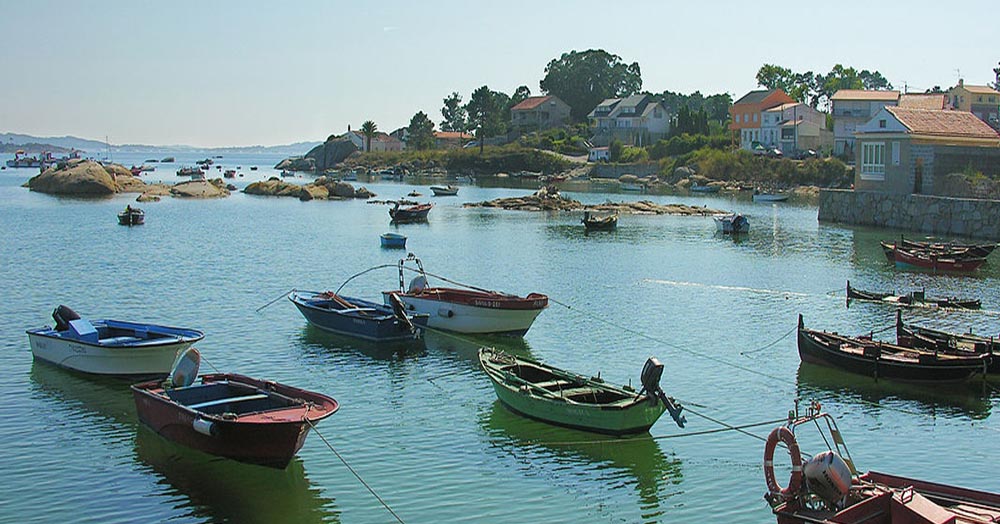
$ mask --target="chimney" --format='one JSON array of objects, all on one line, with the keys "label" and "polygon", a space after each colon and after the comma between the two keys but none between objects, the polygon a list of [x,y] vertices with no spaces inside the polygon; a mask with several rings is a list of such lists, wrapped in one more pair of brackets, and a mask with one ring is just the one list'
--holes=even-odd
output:
[{"label": "chimney", "polygon": [[964,79],[960,78],[958,84],[959,87],[964,87]]}]

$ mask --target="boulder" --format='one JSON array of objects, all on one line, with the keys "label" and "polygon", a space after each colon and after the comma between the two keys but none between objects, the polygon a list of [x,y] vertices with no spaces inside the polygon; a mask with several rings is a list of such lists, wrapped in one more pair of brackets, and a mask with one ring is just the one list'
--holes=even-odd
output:
[{"label": "boulder", "polygon": [[280,161],[274,168],[276,169],[292,171],[314,171],[316,168],[315,160],[304,157],[293,157]]},{"label": "boulder", "polygon": [[173,196],[183,198],[218,198],[230,196],[230,192],[224,187],[224,182],[217,178],[218,182],[212,181],[212,182],[201,180],[181,182],[172,186],[169,193]]},{"label": "boulder", "polygon": [[[32,191],[51,194],[90,196],[99,196],[110,195],[118,192],[118,185],[112,175],[100,163],[92,161],[72,161],[64,163],[60,163],[31,178],[25,185]],[[128,178],[134,178],[129,173]]]},{"label": "boulder", "polygon": [[378,196],[364,187],[359,187],[355,192],[355,198],[368,199]]},{"label": "boulder", "polygon": [[325,200],[329,198],[329,192],[326,186],[310,184],[301,187],[299,199],[303,201],[309,201],[314,199]]},{"label": "boulder", "polygon": [[355,198],[355,191],[354,187],[350,184],[346,182],[341,181],[337,181],[334,185],[330,192],[332,194],[339,197],[346,198]]},{"label": "boulder", "polygon": [[246,194],[270,196],[300,196],[300,191],[302,186],[285,182],[279,178],[272,177],[267,180],[253,183],[249,185],[243,190]]}]

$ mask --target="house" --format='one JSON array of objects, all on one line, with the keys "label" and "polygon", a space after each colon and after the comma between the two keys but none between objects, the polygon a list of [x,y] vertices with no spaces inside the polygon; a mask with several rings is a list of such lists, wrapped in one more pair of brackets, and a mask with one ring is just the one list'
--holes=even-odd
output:
[{"label": "house", "polygon": [[1000,176],[1000,134],[970,112],[919,109],[885,106],[878,111],[873,118],[858,127],[855,135],[856,161],[855,189],[907,194],[913,193],[936,194],[935,185],[939,177],[971,168],[992,176]]},{"label": "house", "polygon": [[588,156],[588,162],[598,162],[603,161],[605,162],[610,161],[610,155],[608,147],[593,147],[589,149]]},{"label": "house", "polygon": [[834,127],[833,133],[834,141],[834,154],[853,158],[855,151],[855,133],[858,127],[866,123],[885,106],[898,106],[900,95],[899,91],[857,90],[842,89],[837,91],[831,98]]},{"label": "house", "polygon": [[761,112],[760,123],[759,144],[768,149],[777,148],[787,154],[793,152],[811,149],[815,151],[832,149],[833,141],[833,133],[826,129],[826,113],[821,112],[805,104],[794,102],[779,105]]},{"label": "house", "polygon": [[[404,146],[403,142],[397,138],[383,132],[376,132],[371,141],[371,152],[398,151],[402,151]],[[360,151],[366,151],[366,139],[363,133],[356,131],[348,131],[347,136]]]},{"label": "house", "polygon": [[527,98],[511,108],[511,118],[512,130],[518,133],[541,130],[561,125],[568,121],[570,117],[570,106],[554,95],[536,96]]},{"label": "house", "polygon": [[780,89],[758,90],[749,92],[734,103],[730,109],[731,121],[729,128],[735,137],[738,133],[740,149],[752,150],[755,142],[761,141],[762,112],[781,105],[795,103],[795,101]]},{"label": "house", "polygon": [[660,139],[665,138],[670,129],[670,116],[663,104],[647,94],[640,94],[621,99],[615,98],[604,100],[587,115],[595,129],[595,134],[590,141],[597,145],[607,146],[615,138],[627,144],[641,146],[651,144]]},{"label": "house", "polygon": [[995,129],[1000,129],[1000,92],[988,86],[965,85],[964,80],[960,79],[958,85],[952,88],[948,92],[951,104],[956,110],[970,112],[988,124]]},{"label": "house", "polygon": [[435,143],[435,148],[442,149],[454,149],[461,148],[470,141],[474,140],[474,136],[471,134],[463,132],[451,131],[435,131],[433,135]]}]

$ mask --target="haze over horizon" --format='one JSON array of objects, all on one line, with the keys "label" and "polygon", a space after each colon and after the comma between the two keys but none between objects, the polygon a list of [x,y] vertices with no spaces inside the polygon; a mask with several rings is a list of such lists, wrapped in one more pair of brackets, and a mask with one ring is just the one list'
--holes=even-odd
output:
[{"label": "haze over horizon", "polygon": [[440,123],[442,100],[455,90],[467,101],[472,90],[483,85],[508,93],[525,84],[537,95],[547,62],[571,50],[603,49],[641,67],[644,91],[714,94],[728,91],[735,99],[756,87],[755,74],[767,62],[799,71],[827,72],[835,64],[880,71],[896,89],[921,92],[936,85],[946,89],[963,78],[968,85],[992,83],[998,59],[993,16],[995,2],[973,0],[958,11],[927,1],[873,3],[850,0],[820,9],[785,0],[763,6],[726,1],[679,5],[644,0],[623,5],[592,0],[538,4],[522,1],[487,4],[447,1],[425,4],[389,0],[375,4],[307,1],[278,5],[260,1],[150,4],[114,0],[93,4],[57,0],[6,3],[0,34],[10,59],[1,90],[0,131],[41,136],[74,136],[118,144],[183,145],[214,147],[286,144],[321,140],[372,119],[383,132],[405,126],[418,110]]}]

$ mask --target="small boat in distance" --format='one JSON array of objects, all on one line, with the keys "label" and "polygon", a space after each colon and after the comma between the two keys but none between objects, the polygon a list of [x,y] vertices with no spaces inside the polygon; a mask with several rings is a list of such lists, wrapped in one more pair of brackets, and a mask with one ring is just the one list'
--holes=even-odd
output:
[{"label": "small boat in distance", "polygon": [[401,206],[397,201],[393,208],[389,208],[389,213],[392,223],[403,223],[426,222],[429,212],[434,204],[421,204],[410,206]]},{"label": "small boat in distance", "polygon": [[258,170],[258,167],[256,166],[251,166],[250,169],[251,171],[255,171]]},{"label": "small boat in distance", "polygon": [[133,207],[127,204],[125,211],[119,212],[117,216],[119,225],[131,226],[144,224],[144,212],[142,209]]},{"label": "small boat in distance", "polygon": [[783,193],[766,193],[755,191],[751,199],[756,202],[783,202],[788,200],[789,196]]},{"label": "small boat in distance", "polygon": [[405,235],[389,232],[381,235],[380,238],[381,247],[395,249],[405,249],[407,237]]},{"label": "small boat in distance", "polygon": [[204,334],[198,330],[129,321],[109,320],[98,320],[88,321],[66,306],[60,305],[51,313],[56,326],[33,329],[27,331],[33,357],[62,367],[86,373],[116,376],[165,376],[170,373],[171,367],[178,351],[185,349],[203,338]]},{"label": "small boat in distance", "polygon": [[618,219],[618,214],[616,213],[601,216],[597,215],[592,215],[590,211],[585,211],[582,221],[586,231],[608,231],[616,228]]},{"label": "small boat in distance", "polygon": [[914,241],[901,237],[899,244],[904,248],[911,249],[950,252],[965,252],[971,257],[988,257],[997,247],[998,243],[977,243],[941,242]]},{"label": "small boat in distance", "polygon": [[283,170],[279,173],[281,177],[293,177],[295,176],[295,172],[293,171]]},{"label": "small boat in distance", "polygon": [[713,218],[717,227],[717,231],[726,234],[735,234],[748,233],[750,226],[748,219],[743,214],[728,214],[726,215],[714,215]]},{"label": "small boat in distance", "polygon": [[179,169],[176,173],[177,176],[190,176],[202,173],[201,169],[197,167],[186,166]]},{"label": "small boat in distance", "polygon": [[434,196],[456,196],[459,190],[457,186],[448,185],[446,186],[430,186],[431,191],[433,192]]},{"label": "small boat in distance", "polygon": [[289,300],[294,304],[309,323],[323,330],[376,342],[398,341],[418,338],[428,322],[428,314],[408,314],[402,303],[395,299],[384,305],[355,298],[342,296],[332,292],[294,291],[289,294]]},{"label": "small boat in distance", "polygon": [[236,171],[232,169],[226,169],[223,174],[224,178],[235,178],[236,174]]},{"label": "small boat in distance", "polygon": [[309,431],[318,422],[334,414],[339,408],[337,401],[328,396],[275,382],[231,373],[215,373],[200,376],[200,383],[195,383],[201,358],[193,347],[181,354],[168,382],[154,381],[130,386],[139,420],[164,438],[193,449],[242,462],[284,469],[303,445]]},{"label": "small boat in distance", "polygon": [[926,297],[925,290],[913,291],[903,295],[897,295],[893,293],[872,292],[853,288],[848,280],[847,285],[847,300],[860,300],[886,303],[898,306],[917,307],[937,307],[961,309],[981,309],[981,303],[980,299],[967,299],[954,297],[934,299]]},{"label": "small boat in distance", "polygon": [[692,185],[689,189],[690,192],[699,193],[717,193],[721,190],[719,186],[705,185]]},{"label": "small boat in distance", "polygon": [[646,432],[668,410],[678,426],[683,428],[686,422],[682,414],[682,406],[664,393],[659,384],[664,366],[655,358],[648,359],[643,368],[641,376],[642,389],[637,393],[631,386],[619,387],[608,384],[599,377],[586,377],[488,347],[479,349],[480,365],[490,379],[500,402],[514,413],[544,422],[586,431],[615,435],[628,435]]}]

